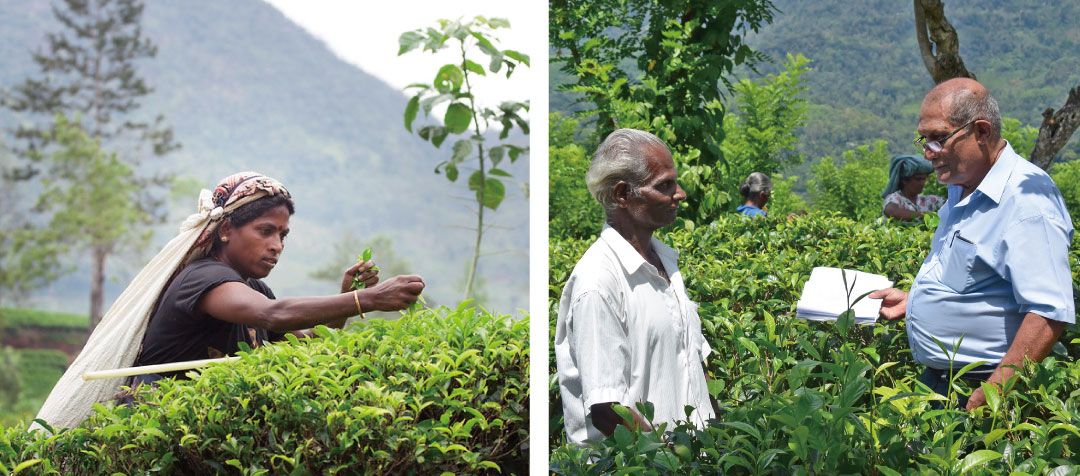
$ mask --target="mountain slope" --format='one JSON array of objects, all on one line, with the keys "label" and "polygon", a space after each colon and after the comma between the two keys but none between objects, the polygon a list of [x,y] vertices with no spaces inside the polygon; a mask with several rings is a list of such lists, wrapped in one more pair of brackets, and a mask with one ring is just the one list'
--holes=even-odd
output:
[{"label": "mountain slope", "polygon": [[[145,114],[164,114],[183,148],[151,166],[192,178],[209,188],[221,177],[240,170],[257,170],[283,180],[298,203],[285,256],[268,281],[279,296],[334,293],[337,284],[310,281],[306,273],[327,263],[335,242],[345,233],[368,238],[380,233],[393,239],[395,253],[406,258],[416,273],[425,276],[433,300],[446,303],[459,298],[471,242],[472,206],[464,183],[451,184],[431,170],[449,154],[409,135],[400,124],[406,98],[397,90],[339,59],[322,43],[267,4],[256,0],[217,2],[205,0],[190,2],[148,2],[144,16],[144,33],[159,46],[158,58],[142,63],[141,70],[155,91],[143,104]],[[502,227],[488,234],[484,249],[498,253],[481,259],[481,270],[492,307],[508,311],[527,307],[528,205],[521,187],[512,187],[492,222]],[[0,84],[7,89],[35,71],[28,52],[43,45],[43,34],[55,28],[47,3],[28,0],[0,0]],[[175,206],[144,256],[123,258],[107,295],[107,302],[116,296],[128,278],[171,234],[180,220],[194,209],[194,196]],[[57,283],[37,298],[43,306],[75,311],[84,310],[85,278],[76,274]],[[510,169],[519,182],[527,181],[527,160]],[[15,119],[5,112],[4,129]]]}]

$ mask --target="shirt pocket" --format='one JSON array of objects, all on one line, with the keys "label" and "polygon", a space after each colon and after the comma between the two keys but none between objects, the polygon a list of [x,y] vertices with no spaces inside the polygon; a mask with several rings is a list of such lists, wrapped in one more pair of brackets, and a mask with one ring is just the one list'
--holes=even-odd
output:
[{"label": "shirt pocket", "polygon": [[944,258],[942,265],[941,283],[960,294],[970,287],[974,280],[972,271],[977,257],[977,248],[975,244],[965,239],[957,233],[948,240],[951,242],[943,254]]}]

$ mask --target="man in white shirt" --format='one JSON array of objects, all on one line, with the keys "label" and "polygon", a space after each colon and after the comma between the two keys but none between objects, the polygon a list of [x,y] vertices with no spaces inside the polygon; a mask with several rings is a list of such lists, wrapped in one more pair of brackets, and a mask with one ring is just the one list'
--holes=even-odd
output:
[{"label": "man in white shirt", "polygon": [[[589,191],[605,208],[606,222],[599,239],[586,251],[567,281],[560,300],[555,340],[555,349],[566,431],[571,442],[580,445],[611,435],[619,423],[647,429],[660,424],[688,419],[684,407],[694,406],[689,420],[701,428],[714,415],[705,380],[703,361],[711,351],[702,334],[696,304],[688,298],[677,264],[678,253],[652,236],[656,230],[673,222],[679,203],[687,197],[677,183],[673,160],[667,145],[651,133],[622,128],[610,134],[598,148],[586,177]],[[616,402],[631,409],[634,422],[624,422],[611,408]],[[650,402],[655,409],[651,422],[634,409],[639,402]]]}]

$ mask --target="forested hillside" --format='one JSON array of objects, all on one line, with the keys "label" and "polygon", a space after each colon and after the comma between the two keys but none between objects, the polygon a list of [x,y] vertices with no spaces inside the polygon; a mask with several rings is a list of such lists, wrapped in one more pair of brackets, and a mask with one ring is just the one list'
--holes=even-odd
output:
[{"label": "forested hillside", "polygon": [[[809,162],[826,155],[838,157],[843,150],[878,139],[886,139],[895,153],[911,153],[919,102],[933,83],[920,58],[915,33],[913,7],[910,1],[872,0],[855,4],[838,0],[813,1],[775,0],[778,11],[772,23],[747,38],[749,45],[773,58],[773,63],[759,66],[761,73],[776,72],[787,53],[800,53],[811,59],[811,71],[804,76],[809,107],[807,124],[798,132],[800,150]],[[1068,89],[1080,84],[1080,30],[1075,19],[1080,18],[1080,3],[1033,0],[998,2],[946,2],[946,14],[958,32],[964,62],[999,100],[1003,115],[1037,128],[1044,108],[1059,108],[1065,101]],[[551,110],[570,110],[570,96],[553,92]],[[1080,141],[1074,137],[1061,155],[1067,159],[1080,157]],[[553,86],[565,78],[553,67],[552,74]],[[754,72],[743,69],[738,77],[755,77]]]},{"label": "forested hillside", "polygon": [[[469,226],[473,206],[467,189],[433,173],[434,166],[449,156],[449,150],[436,150],[401,127],[406,98],[401,92],[336,57],[326,46],[269,5],[257,0],[222,2],[148,2],[144,16],[144,33],[159,46],[157,58],[141,63],[141,71],[155,91],[139,109],[149,115],[163,114],[183,147],[163,160],[146,163],[208,187],[225,175],[242,170],[256,170],[281,179],[295,196],[297,208],[285,257],[268,281],[278,295],[323,294],[336,290],[336,284],[311,280],[308,273],[327,264],[340,237],[347,232],[363,243],[384,234],[393,245],[393,254],[406,257],[410,271],[425,276],[432,300],[447,303],[460,299],[471,242]],[[488,236],[480,266],[481,292],[491,306],[510,312],[527,305],[527,160],[511,167],[517,186],[508,187],[506,200],[490,220],[496,228]],[[44,45],[44,33],[55,28],[48,1],[0,0],[0,88],[9,88],[36,72],[30,52]],[[171,236],[180,220],[194,209],[196,195],[193,190],[172,203],[168,221],[159,227],[153,242],[142,256],[124,257],[111,274],[105,303],[112,301],[132,274]],[[77,272],[39,293],[30,305],[85,313],[87,280]],[[0,123],[6,131],[20,119],[3,110]]]}]

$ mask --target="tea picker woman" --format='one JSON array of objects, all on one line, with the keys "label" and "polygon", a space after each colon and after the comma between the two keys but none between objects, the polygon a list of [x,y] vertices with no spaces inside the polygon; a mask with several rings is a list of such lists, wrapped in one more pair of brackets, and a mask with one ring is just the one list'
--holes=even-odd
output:
[{"label": "tea picker woman", "polygon": [[[202,190],[198,212],[187,219],[174,239],[141,271],[104,316],[79,355],[54,388],[37,416],[53,427],[75,427],[90,414],[93,403],[109,401],[124,382],[115,379],[84,382],[78,377],[89,371],[211,358],[235,354],[243,342],[252,348],[283,338],[285,332],[298,332],[320,324],[340,328],[348,317],[370,310],[390,311],[404,309],[416,301],[425,285],[420,276],[396,276],[380,283],[372,262],[361,262],[345,270],[339,295],[277,299],[261,279],[268,275],[281,257],[294,208],[291,195],[279,181],[254,172],[242,172],[226,178],[211,192]],[[175,375],[140,375],[131,383],[144,383]],[[367,284],[364,289],[350,291],[354,276]]]},{"label": "tea picker woman", "polygon": [[763,217],[767,216],[765,208],[770,198],[772,187],[771,179],[765,174],[760,172],[752,172],[740,186],[740,193],[744,199],[744,204],[739,206],[736,211],[744,216],[753,217]]},{"label": "tea picker woman", "polygon": [[900,220],[913,220],[921,218],[923,214],[939,210],[944,203],[943,197],[933,195],[921,195],[929,174],[933,171],[930,162],[921,157],[911,155],[893,156],[890,162],[888,183],[884,192],[883,216]]}]

